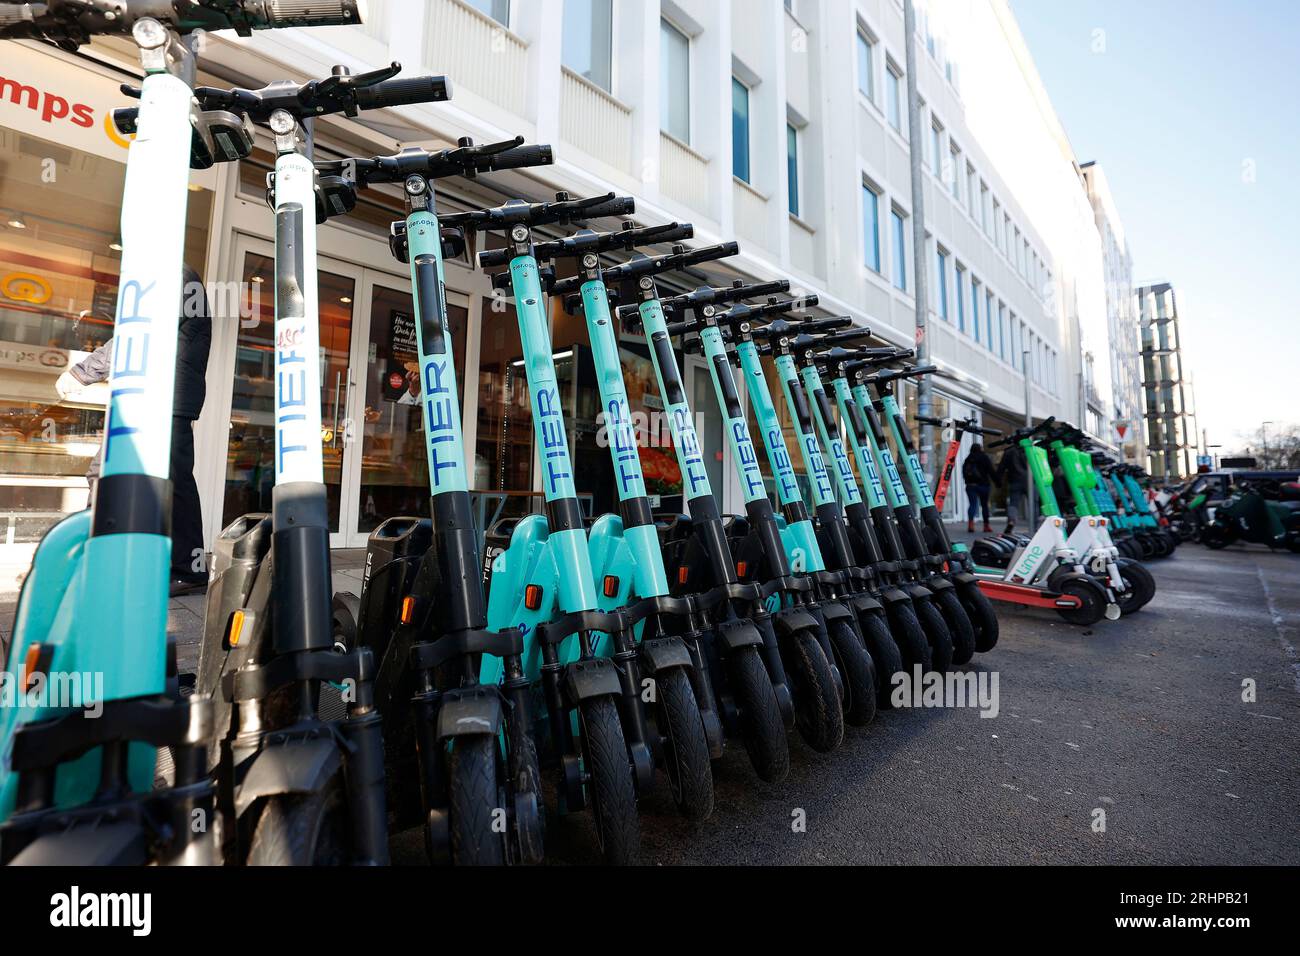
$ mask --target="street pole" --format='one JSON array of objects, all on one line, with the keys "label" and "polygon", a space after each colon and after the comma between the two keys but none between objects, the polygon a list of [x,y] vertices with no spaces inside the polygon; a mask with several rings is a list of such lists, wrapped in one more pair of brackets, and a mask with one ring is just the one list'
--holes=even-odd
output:
[{"label": "street pole", "polygon": [[1267,426],[1274,423],[1271,421],[1265,421],[1261,423],[1261,435],[1263,447],[1263,461],[1260,466],[1266,470],[1269,468],[1269,452],[1267,438]]},{"label": "street pole", "polygon": [[[929,357],[927,330],[928,315],[922,158],[924,147],[917,82],[916,19],[913,0],[904,0],[905,34],[905,61],[907,88],[911,183],[914,299],[915,307],[915,353],[918,366],[926,364]],[[917,380],[918,416],[931,415],[931,389],[930,376],[922,375]],[[931,470],[932,426],[921,424],[919,444],[922,464],[929,478]],[[936,156],[934,160],[937,169],[940,158]]]},{"label": "street pole", "polygon": [[[1027,527],[1034,528],[1036,521],[1036,487],[1031,477],[1027,482],[1028,493],[1027,500]],[[1031,386],[1029,376],[1024,375],[1024,392],[1025,408],[1024,423],[1026,427],[1032,427],[1033,421],[1031,399]],[[1027,349],[1022,354],[1026,363],[1030,354]],[[1023,368],[1028,368],[1027,364],[1021,363]],[[1028,470],[1028,461],[1026,465]]]}]

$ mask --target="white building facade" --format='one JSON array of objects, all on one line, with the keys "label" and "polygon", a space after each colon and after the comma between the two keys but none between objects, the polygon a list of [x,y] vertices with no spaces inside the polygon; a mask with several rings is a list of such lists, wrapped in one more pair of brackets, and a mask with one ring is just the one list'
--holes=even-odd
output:
[{"label": "white building facade", "polygon": [[1098,163],[1090,162],[1081,166],[1094,212],[1097,230],[1102,242],[1108,328],[1111,389],[1108,439],[1122,454],[1125,461],[1146,466],[1146,445],[1142,400],[1142,370],[1140,360],[1139,325],[1135,304],[1132,261],[1121,220],[1103,169]]},{"label": "white building facade", "polygon": [[[455,0],[371,0],[365,26],[208,37],[199,82],[230,86],[327,75],[336,62],[358,71],[397,59],[406,74],[445,73],[454,81],[453,101],[322,121],[315,130],[320,156],[391,154],[400,144],[445,145],[467,135],[482,143],[514,137],[554,145],[555,165],[476,181],[440,183],[443,208],[614,191],[636,197],[638,223],[692,222],[696,245],[737,239],[741,255],[674,281],[682,289],[708,281],[788,277],[797,289],[820,296],[816,314],[847,314],[887,343],[915,342],[911,197],[902,4],[894,0]],[[929,346],[936,365],[934,414],[977,414],[994,427],[1013,427],[1031,412],[1086,421],[1090,394],[1110,395],[1102,246],[1082,178],[1005,0],[934,1],[919,16],[918,87],[922,98]],[[20,289],[22,301],[0,298],[0,358],[0,411],[7,426],[0,449],[0,507],[15,542],[31,541],[53,516],[84,503],[84,471],[102,414],[92,402],[58,405],[51,386],[59,371],[111,333],[117,206],[125,147],[98,133],[102,111],[119,104],[116,84],[139,73],[126,45],[97,43],[75,55],[24,43],[0,73],[18,85],[80,92],[96,122],[89,131],[51,125],[17,95],[0,95],[0,145],[9,170],[21,171],[43,151],[66,154],[68,187],[98,198],[43,214],[19,179],[0,196],[6,222],[25,221],[23,230],[0,225],[0,293]],[[319,239],[326,459],[336,546],[358,546],[383,517],[428,508],[417,407],[400,401],[390,384],[407,359],[400,331],[411,308],[406,269],[387,252],[387,222],[403,215],[396,190],[367,190],[355,213],[322,226]],[[447,265],[448,298],[462,378],[464,431],[483,514],[531,510],[540,488],[513,316],[469,258]],[[266,364],[272,295],[230,304],[215,317],[207,405],[196,427],[199,481],[208,543],[233,516],[266,507],[270,380]],[[272,288],[272,219],[262,197],[269,140],[261,130],[255,161],[195,176],[186,257],[208,283]],[[583,493],[597,512],[611,507],[583,325],[552,302],[553,337],[562,380],[571,384],[568,412]],[[623,358],[634,403],[640,405],[648,484],[669,508],[680,490],[642,345],[628,337]],[[729,511],[742,506],[702,362],[682,355],[714,478]],[[8,282],[8,273],[37,276],[49,294]],[[59,428],[48,431],[46,406],[56,408]],[[1082,375],[1088,352],[1095,356],[1093,379]]]}]

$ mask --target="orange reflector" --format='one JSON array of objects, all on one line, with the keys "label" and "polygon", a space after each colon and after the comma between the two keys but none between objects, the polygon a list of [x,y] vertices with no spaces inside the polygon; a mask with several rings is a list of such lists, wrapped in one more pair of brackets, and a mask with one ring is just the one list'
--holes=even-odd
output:
[{"label": "orange reflector", "polygon": [[736,563],[736,573],[739,578],[744,578],[747,571],[747,562],[742,560]]},{"label": "orange reflector", "polygon": [[415,607],[415,598],[410,595],[403,598],[400,610],[400,622],[403,624],[410,624],[414,617]]},{"label": "orange reflector", "polygon": [[228,634],[228,645],[231,647],[237,647],[240,639],[245,619],[244,611],[242,609],[234,611],[231,617]]},{"label": "orange reflector", "polygon": [[524,602],[526,609],[531,610],[536,610],[540,608],[542,601],[542,589],[540,585],[534,584],[528,584],[525,589]]},{"label": "orange reflector", "polygon": [[36,670],[41,655],[42,647],[41,643],[31,643],[28,648],[25,658],[22,674],[21,685],[24,689],[29,689],[31,677]]},{"label": "orange reflector", "polygon": [[606,597],[614,598],[618,592],[619,580],[616,576],[610,575],[606,575],[603,580],[603,592]]},{"label": "orange reflector", "polygon": [[679,566],[678,573],[678,581],[680,585],[686,585],[689,575],[689,570],[687,566]]}]

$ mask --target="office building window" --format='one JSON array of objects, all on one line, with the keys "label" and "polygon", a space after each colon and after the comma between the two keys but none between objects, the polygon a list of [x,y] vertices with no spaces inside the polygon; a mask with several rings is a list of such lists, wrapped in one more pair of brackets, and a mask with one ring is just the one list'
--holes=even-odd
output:
[{"label": "office building window", "polygon": [[608,92],[612,92],[612,0],[566,0],[563,7],[561,60],[564,66]]},{"label": "office building window", "polygon": [[980,301],[980,283],[972,274],[971,279],[971,323],[974,340],[977,344],[982,342],[979,307]]},{"label": "office building window", "polygon": [[749,90],[739,79],[732,77],[732,131],[733,175],[747,184],[750,180],[750,141],[749,118]]},{"label": "office building window", "polygon": [[936,290],[937,310],[940,317],[946,322],[950,321],[947,284],[948,254],[944,249],[936,245]]},{"label": "office building window", "polygon": [[904,216],[898,209],[891,209],[891,227],[893,246],[893,272],[894,284],[896,288],[906,291],[907,287],[906,252],[906,233]]},{"label": "office building window", "polygon": [[941,149],[943,138],[943,125],[936,119],[932,118],[930,150],[930,162],[932,171],[937,175],[942,175],[942,154]]},{"label": "office building window", "polygon": [[999,302],[998,307],[998,351],[999,357],[1005,361],[1007,357],[1008,343],[1008,332],[1006,316],[1006,308],[1003,302]]},{"label": "office building window", "polygon": [[961,149],[949,139],[949,162],[948,167],[945,171],[945,177],[948,181],[951,193],[954,199],[960,202],[961,166]]},{"label": "office building window", "polygon": [[787,123],[787,164],[788,186],[788,208],[791,215],[799,216],[800,212],[799,193],[798,161],[798,132],[794,126]]},{"label": "office building window", "polygon": [[881,261],[879,209],[880,196],[874,189],[864,183],[862,189],[864,244],[864,252],[865,264],[878,274],[881,270]]},{"label": "office building window", "polygon": [[874,99],[875,41],[859,26],[856,39],[857,53],[857,81],[859,91],[869,99]]},{"label": "office building window", "polygon": [[886,105],[888,123],[898,132],[902,133],[901,114],[903,96],[902,89],[902,71],[891,62],[887,62],[886,69],[887,100]]},{"label": "office building window", "polygon": [[991,221],[988,226],[988,234],[997,249],[1002,250],[1002,240],[1000,202],[993,198],[991,208]]},{"label": "office building window", "polygon": [[959,263],[955,268],[955,279],[954,284],[956,295],[957,328],[961,332],[965,332],[966,321],[965,310],[965,289],[966,273],[964,268]]},{"label": "office building window", "polygon": [[509,27],[509,0],[466,0],[469,6],[504,26]]},{"label": "office building window", "polygon": [[978,185],[978,177],[974,168],[968,162],[966,171],[967,181],[967,198],[969,213],[973,220],[978,222],[980,214],[978,203],[982,200]]},{"label": "office building window", "polygon": [[666,19],[661,19],[660,94],[661,128],[683,143],[690,144],[690,39]]},{"label": "office building window", "polygon": [[985,306],[986,343],[991,353],[995,350],[994,323],[995,322],[994,295],[991,291],[986,293]]}]

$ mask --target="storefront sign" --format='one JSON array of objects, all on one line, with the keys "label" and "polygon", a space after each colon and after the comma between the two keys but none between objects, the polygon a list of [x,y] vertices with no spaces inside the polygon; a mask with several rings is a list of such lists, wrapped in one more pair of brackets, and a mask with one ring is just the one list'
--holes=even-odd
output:
[{"label": "storefront sign", "polygon": [[118,134],[111,121],[111,110],[134,104],[120,92],[120,82],[69,62],[55,53],[32,49],[20,43],[7,42],[0,66],[0,125],[120,162],[125,160],[128,141]]},{"label": "storefront sign", "polygon": [[0,341],[0,366],[30,370],[49,370],[55,373],[60,373],[68,367],[70,358],[69,353],[64,349],[4,341]]},{"label": "storefront sign", "polygon": [[418,372],[418,343],[414,316],[410,313],[394,310],[390,310],[389,352],[383,382],[383,396],[386,401],[402,404],[415,404],[419,390]]}]

